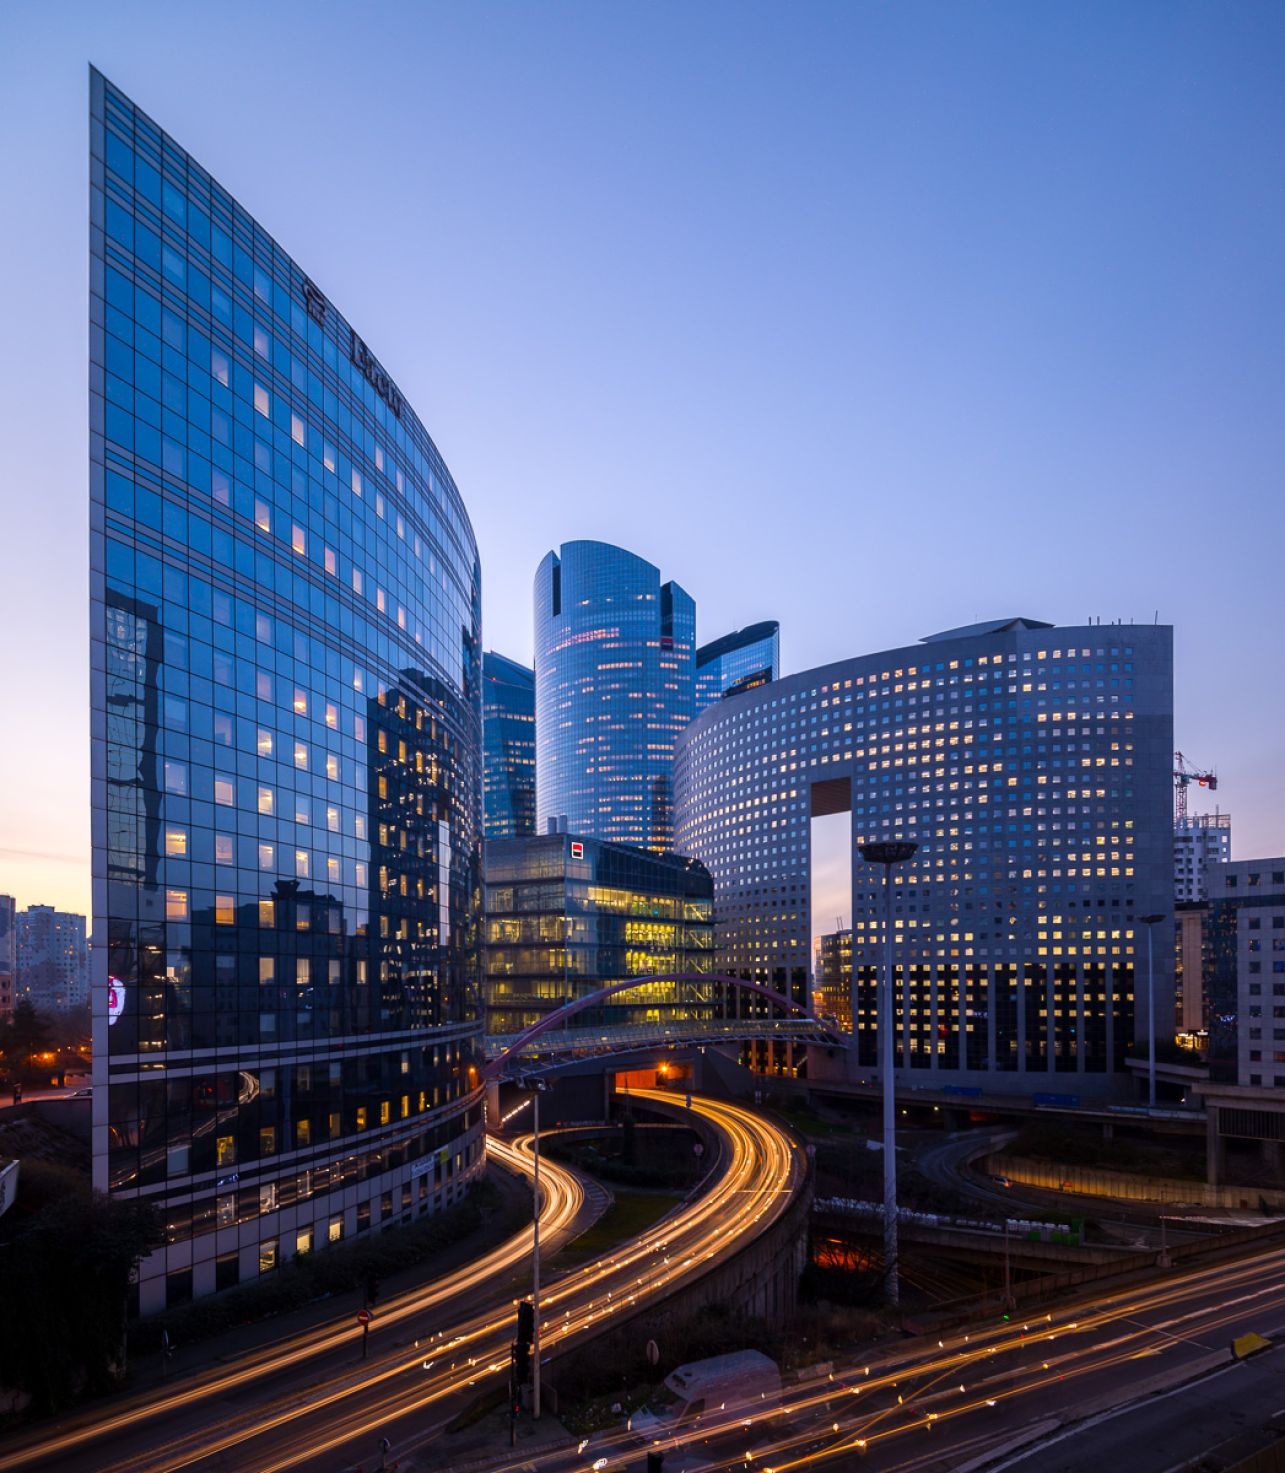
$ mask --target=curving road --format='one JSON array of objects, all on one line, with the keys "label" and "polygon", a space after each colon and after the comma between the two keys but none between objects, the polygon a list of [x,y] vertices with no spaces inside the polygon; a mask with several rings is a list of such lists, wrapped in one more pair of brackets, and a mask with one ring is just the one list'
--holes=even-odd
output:
[{"label": "curving road", "polygon": [[[239,1366],[204,1383],[175,1389],[142,1438],[129,1427],[130,1419],[151,1409],[119,1406],[108,1417],[17,1450],[0,1463],[0,1469],[43,1466],[109,1473],[169,1473],[205,1469],[284,1473],[288,1469],[343,1470],[356,1465],[384,1435],[403,1458],[430,1444],[465,1399],[506,1375],[515,1312],[509,1302],[477,1312],[465,1311],[441,1328],[422,1328],[414,1339],[418,1309],[408,1306],[400,1319],[402,1334],[366,1363],[322,1366],[308,1384],[294,1383],[286,1394],[254,1395],[253,1383],[264,1369]],[[608,1256],[552,1279],[541,1297],[541,1340],[546,1351],[564,1341],[584,1339],[647,1300],[664,1297],[733,1253],[784,1211],[806,1172],[803,1154],[779,1128],[736,1105],[695,1098],[691,1108],[706,1120],[720,1139],[720,1173],[708,1190]],[[486,1276],[506,1274],[514,1260],[496,1268],[469,1267],[475,1297],[485,1291]],[[676,1101],[666,1092],[633,1091],[634,1096]],[[341,1335],[351,1357],[353,1336],[350,1324]],[[526,1159],[527,1142],[514,1147],[517,1158]],[[286,1344],[275,1349],[279,1358],[293,1354]],[[542,1160],[542,1181],[552,1169]]]},{"label": "curving road", "polygon": [[[350,1313],[241,1354],[235,1361],[186,1377],[169,1387],[153,1388],[63,1422],[58,1428],[6,1447],[0,1455],[0,1473],[38,1467],[99,1469],[107,1464],[106,1444],[123,1434],[134,1445],[143,1429],[160,1442],[175,1419],[190,1420],[196,1406],[215,1405],[261,1387],[266,1382],[296,1375],[339,1355],[351,1359],[356,1329]],[[489,1253],[440,1278],[390,1298],[371,1321],[372,1354],[394,1329],[410,1330],[422,1317],[435,1316],[488,1290],[531,1259],[533,1230],[529,1225]],[[546,1158],[541,1164],[541,1237],[554,1250],[602,1214],[611,1199],[597,1184]],[[534,1176],[528,1137],[511,1143],[488,1137],[487,1152],[492,1161],[527,1178]]]}]

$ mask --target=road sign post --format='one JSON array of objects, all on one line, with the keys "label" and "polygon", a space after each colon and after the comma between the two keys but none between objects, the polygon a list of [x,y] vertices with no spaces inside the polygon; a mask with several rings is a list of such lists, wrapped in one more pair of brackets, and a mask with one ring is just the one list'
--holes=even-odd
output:
[{"label": "road sign post", "polygon": [[362,1360],[368,1359],[368,1342],[369,1330],[372,1317],[370,1310],[364,1308],[357,1313],[356,1318],[362,1329]]}]

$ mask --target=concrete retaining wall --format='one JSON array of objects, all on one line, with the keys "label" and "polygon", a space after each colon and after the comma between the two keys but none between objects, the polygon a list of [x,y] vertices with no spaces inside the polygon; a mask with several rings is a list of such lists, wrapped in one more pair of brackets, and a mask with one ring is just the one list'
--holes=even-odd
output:
[{"label": "concrete retaining wall", "polygon": [[1152,1177],[1100,1169],[1063,1165],[1008,1154],[993,1154],[982,1159],[981,1167],[988,1174],[1005,1176],[1022,1185],[1086,1196],[1165,1204],[1188,1203],[1215,1208],[1257,1210],[1263,1200],[1272,1208],[1285,1208],[1285,1189],[1272,1186],[1211,1186],[1195,1180]]}]

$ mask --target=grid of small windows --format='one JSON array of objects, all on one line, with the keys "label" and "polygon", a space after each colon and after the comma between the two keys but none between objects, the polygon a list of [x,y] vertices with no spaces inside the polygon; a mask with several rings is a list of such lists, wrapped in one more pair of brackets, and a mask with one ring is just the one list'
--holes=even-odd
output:
[{"label": "grid of small windows", "polygon": [[612,545],[578,540],[545,557],[537,573],[535,591],[537,830],[550,818],[566,818],[569,832],[665,852],[673,850],[673,758],[676,739],[694,715],[695,606],[691,598],[675,582],[661,584],[658,570],[643,559]]},{"label": "grid of small windows", "polygon": [[[1129,630],[1129,642],[1103,643],[1097,629],[1037,630],[969,638],[862,659],[792,677],[704,713],[680,742],[676,762],[679,848],[703,859],[715,877],[719,966],[765,980],[796,975],[810,945],[808,872],[811,816],[851,808],[853,844],[892,837],[916,840],[917,856],[897,873],[897,952],[904,966],[897,1013],[899,1056],[904,1067],[1108,1072],[1121,1067],[1133,1030],[1134,915],[1167,909],[1172,872],[1165,739],[1172,727],[1169,630]],[[863,1062],[875,1062],[875,980],[880,959],[880,879],[853,856],[853,949],[857,1043]]]},{"label": "grid of small windows", "polygon": [[[469,1174],[480,1166],[474,1063],[480,1026],[476,945],[480,858],[480,581],[475,544],[460,497],[427,434],[347,322],[246,212],[124,96],[95,73],[91,109],[91,496],[93,508],[96,931],[102,928],[113,1007],[101,1067],[110,1066],[108,1145],[97,1166],[101,1185],[157,1197],[174,1239],[257,1213],[274,1236],[282,1208],[324,1229],[336,1187],[402,1170],[439,1148]],[[235,1202],[217,1188],[233,1176]]]},{"label": "grid of small windows", "polygon": [[1285,857],[1214,864],[1209,871],[1211,896],[1204,936],[1204,974],[1209,1003],[1211,1039],[1215,1058],[1235,1058],[1240,1085],[1285,1087]]}]

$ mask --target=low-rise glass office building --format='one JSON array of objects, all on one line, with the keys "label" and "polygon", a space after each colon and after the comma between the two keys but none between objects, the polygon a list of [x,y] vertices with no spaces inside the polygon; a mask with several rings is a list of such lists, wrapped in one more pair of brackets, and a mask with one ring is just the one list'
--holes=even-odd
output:
[{"label": "low-rise glass office building", "polygon": [[[709,973],[713,963],[713,883],[703,864],[691,859],[560,833],[524,839],[487,841],[485,955],[488,1033],[516,1034],[558,1008],[630,977]],[[652,988],[640,987],[594,1013],[595,1021],[614,1024],[653,1023],[672,1012],[673,988],[661,983]]]},{"label": "low-rise glass office building", "polygon": [[138,1302],[146,1312],[268,1272],[288,1257],[446,1204],[483,1168],[480,1062],[481,734],[480,569],[468,515],[444,462],[394,381],[327,295],[199,164],[97,72],[90,75],[90,442],[93,900],[94,1184],[106,1192],[154,1201],[164,1221],[167,1245],[142,1264]]}]

